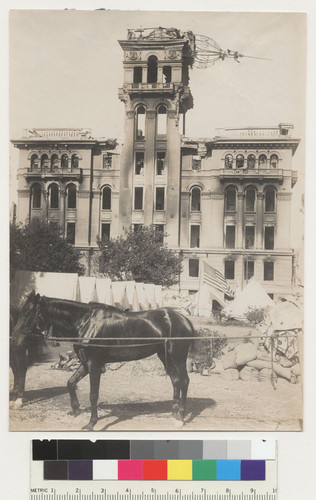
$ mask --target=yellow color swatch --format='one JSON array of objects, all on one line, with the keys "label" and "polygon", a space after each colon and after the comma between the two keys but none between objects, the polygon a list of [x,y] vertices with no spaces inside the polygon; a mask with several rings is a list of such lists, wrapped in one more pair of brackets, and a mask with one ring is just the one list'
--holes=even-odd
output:
[{"label": "yellow color swatch", "polygon": [[168,480],[192,480],[192,460],[168,460]]}]

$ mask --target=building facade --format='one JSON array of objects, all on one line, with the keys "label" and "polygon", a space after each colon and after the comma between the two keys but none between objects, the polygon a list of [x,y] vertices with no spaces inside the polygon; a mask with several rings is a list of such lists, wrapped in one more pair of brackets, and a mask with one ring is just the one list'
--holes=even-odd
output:
[{"label": "building facade", "polygon": [[232,289],[242,287],[253,275],[273,298],[290,293],[293,281],[294,253],[291,247],[291,222],[290,218],[292,189],[296,181],[296,173],[292,171],[291,160],[300,141],[291,137],[293,125],[282,123],[275,127],[259,127],[220,129],[216,137],[208,139],[191,139],[185,136],[186,113],[194,106],[189,84],[189,70],[194,61],[194,36],[191,32],[183,33],[175,29],[158,28],[153,30],[129,30],[127,39],[119,41],[124,53],[124,75],[119,97],[125,106],[125,139],[122,150],[113,139],[94,139],[90,130],[74,129],[33,129],[24,138],[12,141],[20,151],[18,174],[18,205],[17,220],[36,217],[58,221],[73,244],[88,256],[97,250],[97,237],[108,239],[120,235],[125,228],[133,226],[136,231],[141,225],[153,225],[165,234],[167,246],[181,253],[185,261],[180,282],[181,289],[195,294],[203,280],[203,262],[222,272]]}]

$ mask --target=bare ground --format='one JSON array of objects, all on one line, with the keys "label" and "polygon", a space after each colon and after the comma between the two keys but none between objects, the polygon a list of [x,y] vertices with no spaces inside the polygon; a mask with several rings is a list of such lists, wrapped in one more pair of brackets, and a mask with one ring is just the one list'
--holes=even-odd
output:
[{"label": "bare ground", "polygon": [[[279,379],[275,390],[270,382],[236,381],[225,380],[219,375],[204,376],[191,372],[185,423],[182,427],[171,417],[172,393],[171,380],[165,375],[159,360],[155,356],[146,360],[127,363],[116,370],[108,369],[101,379],[99,403],[99,420],[95,427],[96,431],[144,430],[149,431],[196,431],[200,430],[215,431],[295,431],[302,430],[302,388],[300,384],[293,385],[283,379]],[[71,373],[58,370],[51,370],[52,361],[31,366],[28,371],[24,406],[19,410],[10,409],[10,429],[22,431],[27,430],[50,431],[79,431],[89,420],[89,381],[87,377],[78,384],[78,396],[83,412],[76,418],[69,414],[70,407],[66,384]]]}]

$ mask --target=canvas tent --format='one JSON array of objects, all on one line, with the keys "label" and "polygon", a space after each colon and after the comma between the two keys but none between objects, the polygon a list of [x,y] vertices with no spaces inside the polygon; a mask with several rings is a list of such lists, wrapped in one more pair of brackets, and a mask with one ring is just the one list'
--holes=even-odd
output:
[{"label": "canvas tent", "polygon": [[246,318],[246,313],[249,308],[271,308],[275,307],[275,304],[265,291],[261,285],[255,280],[251,279],[246,286],[237,296],[233,301],[229,302],[223,310],[223,314],[230,318],[240,319],[241,320]]},{"label": "canvas tent", "polygon": [[86,303],[93,302],[97,302],[98,298],[96,290],[96,278],[92,277],[79,277],[80,302]]},{"label": "canvas tent", "polygon": [[112,292],[111,279],[109,278],[96,278],[96,286],[97,302],[113,306],[114,304],[113,294]]}]

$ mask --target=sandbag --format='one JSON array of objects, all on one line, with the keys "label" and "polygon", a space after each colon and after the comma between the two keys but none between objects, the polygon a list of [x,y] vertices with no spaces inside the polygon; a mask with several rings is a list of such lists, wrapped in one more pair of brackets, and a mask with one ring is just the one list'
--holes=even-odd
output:
[{"label": "sandbag", "polygon": [[265,361],[270,361],[271,359],[271,354],[267,352],[265,348],[263,347],[259,347],[257,351],[257,359]]},{"label": "sandbag", "polygon": [[235,349],[236,353],[236,362],[237,366],[242,366],[255,359],[256,359],[257,355],[257,347],[253,344],[250,342],[246,342],[248,343],[244,343],[237,345]]},{"label": "sandbag", "polygon": [[274,371],[278,376],[288,380],[289,382],[291,379],[291,369],[289,368],[285,368],[280,365],[276,364],[274,364],[273,367]]},{"label": "sandbag", "polygon": [[236,369],[231,368],[231,369],[224,370],[222,376],[224,380],[238,380],[239,378],[239,371]]},{"label": "sandbag", "polygon": [[[263,368],[263,369],[259,371],[259,375],[258,378],[260,382],[271,382],[272,370],[271,368]],[[274,375],[274,379],[276,379],[277,378],[275,374]]]},{"label": "sandbag", "polygon": [[210,374],[222,374],[224,371],[224,366],[222,361],[218,361],[218,359],[215,363],[215,366],[210,369]]},{"label": "sandbag", "polygon": [[301,364],[297,363],[291,367],[291,371],[295,376],[299,376],[301,373],[300,365]]},{"label": "sandbag", "polygon": [[252,367],[246,366],[239,372],[239,376],[241,380],[246,381],[258,381],[259,379],[259,371]]},{"label": "sandbag", "polygon": [[248,366],[256,368],[258,370],[267,369],[271,369],[271,362],[258,359],[254,359],[256,360],[250,361],[247,363],[247,367]]},{"label": "sandbag", "polygon": [[236,359],[236,351],[234,350],[227,352],[223,359],[223,366],[225,370],[232,368],[237,368]]}]

